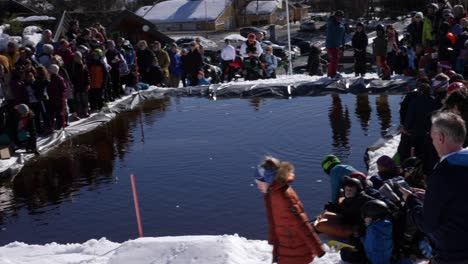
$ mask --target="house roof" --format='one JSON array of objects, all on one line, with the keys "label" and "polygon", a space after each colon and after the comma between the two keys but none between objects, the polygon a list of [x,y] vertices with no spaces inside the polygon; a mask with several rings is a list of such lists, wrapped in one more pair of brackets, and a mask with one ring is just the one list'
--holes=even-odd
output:
[{"label": "house roof", "polygon": [[246,6],[245,10],[245,14],[248,15],[265,15],[270,14],[277,10],[278,8],[278,2],[276,1],[252,1]]},{"label": "house roof", "polygon": [[168,23],[204,21],[212,21],[217,19],[231,3],[231,0],[168,0],[155,4],[144,16],[144,18],[153,23]]},{"label": "house roof", "polygon": [[143,17],[153,6],[143,6],[141,7],[137,10],[135,12],[136,15]]},{"label": "house roof", "polygon": [[173,39],[164,34],[157,30],[156,26],[154,24],[147,20],[139,16],[132,12],[127,10],[123,10],[120,14],[117,19],[113,21],[113,23],[109,26],[109,30],[117,30],[122,23],[123,22],[128,19],[132,19],[143,25],[147,25],[149,28],[148,33],[166,43],[173,43],[174,41]]}]

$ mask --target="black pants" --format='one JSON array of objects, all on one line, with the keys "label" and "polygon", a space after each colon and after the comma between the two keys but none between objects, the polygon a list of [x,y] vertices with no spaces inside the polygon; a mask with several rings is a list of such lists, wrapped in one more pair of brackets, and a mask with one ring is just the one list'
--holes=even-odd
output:
[{"label": "black pants", "polygon": [[196,73],[191,73],[186,75],[188,76],[186,76],[189,82],[189,86],[197,86],[198,84],[198,76],[197,78],[198,72]]},{"label": "black pants", "polygon": [[44,128],[49,129],[51,128],[50,119],[47,115],[47,111],[45,103],[42,101],[37,102],[28,104],[30,108],[33,112],[34,114],[34,120],[36,128],[37,132],[41,134],[44,130]]},{"label": "black pants", "polygon": [[48,116],[53,128],[54,129],[59,130],[63,128],[65,123],[65,101],[60,104],[56,102],[54,103],[50,103],[48,109]]},{"label": "black pants", "polygon": [[229,83],[232,79],[233,74],[233,70],[230,66],[230,64],[232,61],[233,60],[228,60],[226,61],[222,61],[222,81],[223,83],[226,78]]},{"label": "black pants", "polygon": [[355,56],[355,64],[354,69],[355,67],[355,72],[356,76],[359,75],[364,75],[366,72],[366,61],[367,63],[366,52],[364,51],[355,51],[354,58]]},{"label": "black pants", "polygon": [[121,95],[123,91],[122,90],[120,74],[118,70],[114,71],[113,69],[110,73],[110,74],[112,81],[112,96],[115,100],[115,98],[120,98]]},{"label": "black pants", "polygon": [[89,98],[90,106],[91,110],[101,110],[101,109],[103,106],[103,96],[102,89],[98,88],[94,88],[96,89],[90,89],[89,92]]}]

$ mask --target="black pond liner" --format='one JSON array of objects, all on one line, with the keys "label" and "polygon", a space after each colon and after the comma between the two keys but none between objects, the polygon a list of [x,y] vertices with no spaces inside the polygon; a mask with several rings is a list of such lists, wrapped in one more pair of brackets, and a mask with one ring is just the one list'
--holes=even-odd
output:
[{"label": "black pond liner", "polygon": [[[351,93],[355,94],[364,93],[376,93],[403,94],[412,89],[415,84],[415,79],[411,78],[382,81],[362,78],[347,78],[335,80],[323,77],[315,81],[305,81],[289,82],[278,79],[274,83],[256,82],[249,82],[218,84],[207,86],[202,86],[179,88],[164,88],[154,87],[150,89],[129,95],[111,104],[100,112],[93,115],[89,118],[72,123],[64,129],[54,132],[52,135],[45,138],[39,138],[37,144],[39,153],[44,153],[71,138],[90,131],[114,119],[118,113],[133,110],[143,101],[162,98],[168,96],[187,96],[211,98],[216,100],[219,98],[242,98],[263,97],[286,98],[301,96],[318,96],[333,93]],[[10,177],[14,176],[22,169],[24,162],[34,157],[34,154],[28,154],[19,149],[9,160],[0,160],[0,177]]]}]

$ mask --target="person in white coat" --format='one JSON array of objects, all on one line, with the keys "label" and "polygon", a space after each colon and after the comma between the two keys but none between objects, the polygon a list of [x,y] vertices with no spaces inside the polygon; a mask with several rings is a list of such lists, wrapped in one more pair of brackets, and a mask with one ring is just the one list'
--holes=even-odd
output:
[{"label": "person in white coat", "polygon": [[222,49],[221,54],[222,63],[223,81],[226,80],[229,82],[232,80],[232,75],[233,77],[232,71],[230,67],[230,63],[234,61],[236,57],[236,51],[234,47],[230,44],[230,40],[226,38],[225,43],[225,47]]}]

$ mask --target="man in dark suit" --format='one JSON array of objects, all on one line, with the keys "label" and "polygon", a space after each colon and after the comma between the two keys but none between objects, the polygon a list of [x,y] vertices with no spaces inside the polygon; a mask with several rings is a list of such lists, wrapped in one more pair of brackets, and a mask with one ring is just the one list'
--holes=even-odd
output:
[{"label": "man in dark suit", "polygon": [[468,263],[468,244],[463,242],[464,238],[468,237],[468,198],[467,194],[468,180],[468,149],[463,149],[466,132],[465,123],[461,117],[453,113],[443,112],[434,114],[432,118],[431,136],[433,144],[440,158],[432,173],[427,180],[427,189],[424,196],[419,192],[412,193],[404,188],[399,188],[402,192],[411,216],[420,230],[424,232],[431,240],[434,246],[434,257],[430,264],[455,264]]}]

